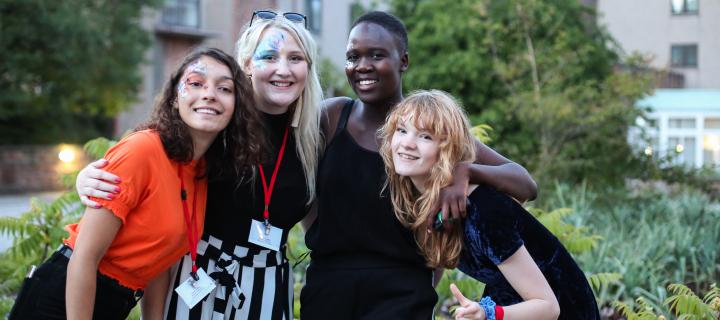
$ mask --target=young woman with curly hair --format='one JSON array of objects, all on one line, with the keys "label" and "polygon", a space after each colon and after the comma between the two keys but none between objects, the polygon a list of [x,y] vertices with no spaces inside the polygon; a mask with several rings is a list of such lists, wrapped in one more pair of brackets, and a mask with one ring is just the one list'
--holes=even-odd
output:
[{"label": "young woman with curly hair", "polygon": [[[105,169],[123,178],[118,187],[124,191],[108,199],[92,199],[100,204],[100,208],[87,208],[80,222],[66,226],[69,236],[61,247],[27,279],[10,315],[9,319],[125,319],[145,290],[150,294],[159,290],[164,294],[169,268],[191,249],[188,244],[203,228],[207,187],[207,170],[223,170],[245,172],[261,159],[262,142],[255,134],[262,126],[258,115],[247,97],[252,93],[247,78],[232,57],[217,49],[200,49],[188,54],[166,84],[155,105],[151,119],[107,151],[106,158],[111,162]],[[162,311],[155,300],[143,312],[146,318],[157,317]],[[223,155],[229,155],[237,161],[226,162]]]}]

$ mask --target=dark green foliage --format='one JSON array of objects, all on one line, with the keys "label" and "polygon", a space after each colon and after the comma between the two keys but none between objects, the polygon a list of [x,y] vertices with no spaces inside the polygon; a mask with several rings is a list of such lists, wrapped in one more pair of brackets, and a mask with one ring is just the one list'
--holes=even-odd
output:
[{"label": "dark green foliage", "polygon": [[622,188],[588,190],[584,184],[577,188],[563,183],[556,186],[553,197],[547,201],[548,205],[572,208],[577,214],[572,216],[574,225],[586,226],[603,238],[592,251],[577,255],[576,260],[585,272],[614,272],[622,275],[618,282],[596,291],[600,305],[607,305],[613,300],[632,301],[639,296],[648,304],[670,316],[663,304],[672,293],[665,289],[672,283],[685,284],[696,292],[706,292],[720,276],[720,203],[695,189],[686,185],[658,182],[645,182],[635,181]]},{"label": "dark green foliage", "polygon": [[122,1],[100,0],[70,0],[58,1],[36,0],[0,0],[0,69],[0,144],[52,143],[57,142],[81,142],[101,133],[105,135],[112,124],[108,119],[129,105],[134,99],[141,80],[138,67],[150,42],[147,31],[140,28],[141,9],[145,6],[155,6],[161,4],[161,0],[134,0]]},{"label": "dark green foliage", "polygon": [[[635,101],[649,91],[650,78],[646,74],[627,71],[639,69],[643,62],[635,58],[622,62],[611,47],[613,41],[606,31],[596,26],[594,11],[575,0],[548,1],[526,0],[493,1],[461,0],[396,0],[391,2],[394,12],[407,23],[409,34],[411,66],[405,77],[405,89],[432,88],[445,90],[460,98],[475,120],[492,126],[496,138],[493,147],[528,168],[542,185],[555,179],[577,182],[587,179],[612,184],[620,183],[624,175],[638,167],[637,159],[626,140],[628,127],[641,112],[633,106]],[[620,68],[621,63],[630,66]]]}]

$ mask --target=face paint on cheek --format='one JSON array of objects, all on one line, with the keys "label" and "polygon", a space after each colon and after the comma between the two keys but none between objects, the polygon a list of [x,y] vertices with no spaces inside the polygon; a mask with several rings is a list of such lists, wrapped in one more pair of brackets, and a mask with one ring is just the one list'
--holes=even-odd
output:
[{"label": "face paint on cheek", "polygon": [[354,68],[357,64],[357,62],[355,61],[346,60],[345,64],[345,68],[350,69]]},{"label": "face paint on cheek", "polygon": [[264,60],[260,59],[253,59],[252,63],[253,69],[260,70],[266,69],[267,65]]},{"label": "face paint on cheek", "polygon": [[178,94],[180,98],[186,98],[188,94],[186,88],[186,84],[183,80],[178,86]]}]

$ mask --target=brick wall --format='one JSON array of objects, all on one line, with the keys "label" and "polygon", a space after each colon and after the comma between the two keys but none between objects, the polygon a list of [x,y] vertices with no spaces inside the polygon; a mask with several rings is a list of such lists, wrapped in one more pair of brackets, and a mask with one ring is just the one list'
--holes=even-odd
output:
[{"label": "brick wall", "polygon": [[[60,179],[62,174],[72,172],[85,166],[88,162],[80,146],[74,145],[44,145],[34,146],[0,146],[0,194],[59,190],[63,188]],[[69,157],[75,156],[72,161],[64,162],[59,159],[60,151],[65,151],[64,156]]]}]

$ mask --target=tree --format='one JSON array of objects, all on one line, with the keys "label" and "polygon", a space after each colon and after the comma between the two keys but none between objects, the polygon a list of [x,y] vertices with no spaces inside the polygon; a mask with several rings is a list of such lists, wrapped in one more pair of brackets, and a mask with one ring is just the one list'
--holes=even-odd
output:
[{"label": "tree", "polygon": [[36,0],[0,0],[0,69],[0,144],[19,143],[52,143],[60,140],[78,142],[84,141],[99,134],[103,126],[107,127],[107,119],[125,108],[135,99],[137,88],[141,80],[138,67],[150,42],[148,32],[141,28],[139,21],[143,6],[158,6],[162,0],[70,0],[58,1]]},{"label": "tree", "polygon": [[639,161],[626,141],[628,128],[641,113],[634,105],[635,101],[650,91],[650,77],[644,73],[630,71],[643,64],[639,59],[621,60],[612,46],[614,42],[607,32],[595,24],[595,11],[576,0],[545,1],[535,0],[508,0],[504,1],[476,0],[392,0],[392,8],[408,27],[411,66],[405,79],[407,89],[424,88],[443,89],[459,97],[474,120],[491,125],[498,137],[493,147],[526,166],[542,184],[554,179],[576,182],[586,179],[609,183],[620,182],[630,167]]}]

